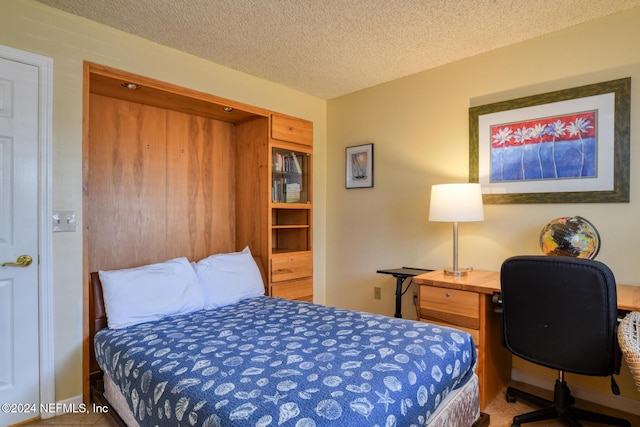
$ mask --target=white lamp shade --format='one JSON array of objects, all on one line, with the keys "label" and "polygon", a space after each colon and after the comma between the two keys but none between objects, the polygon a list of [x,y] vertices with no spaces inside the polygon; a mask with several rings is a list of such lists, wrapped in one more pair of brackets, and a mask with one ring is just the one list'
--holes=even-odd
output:
[{"label": "white lamp shade", "polygon": [[467,222],[480,221],[484,220],[481,186],[477,183],[455,183],[451,184],[443,184],[433,185],[431,191],[429,215],[429,221],[442,222]]}]

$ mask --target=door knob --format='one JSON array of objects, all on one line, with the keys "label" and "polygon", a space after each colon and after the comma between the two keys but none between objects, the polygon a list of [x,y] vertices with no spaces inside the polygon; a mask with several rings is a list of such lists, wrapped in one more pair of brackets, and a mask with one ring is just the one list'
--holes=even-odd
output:
[{"label": "door knob", "polygon": [[13,266],[21,267],[25,267],[29,266],[32,262],[32,258],[28,255],[22,255],[17,258],[15,262],[6,262],[1,265],[2,267]]}]

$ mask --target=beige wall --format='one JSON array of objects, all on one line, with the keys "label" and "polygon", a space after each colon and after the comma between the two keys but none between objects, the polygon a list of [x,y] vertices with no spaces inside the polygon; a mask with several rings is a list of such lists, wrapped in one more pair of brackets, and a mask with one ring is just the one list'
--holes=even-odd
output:
[{"label": "beige wall", "polygon": [[[452,264],[452,225],[427,222],[428,200],[431,184],[468,181],[468,107],[623,77],[632,76],[631,171],[631,202],[622,204],[573,204],[485,205],[485,222],[460,224],[460,265],[496,271],[506,257],[517,254],[540,254],[538,236],[541,229],[551,218],[579,215],[591,221],[599,229],[603,244],[598,258],[612,268],[619,282],[640,285],[640,265],[638,261],[640,234],[640,183],[634,166],[640,164],[640,122],[637,111],[640,103],[640,7],[622,13],[417,74],[329,101],[327,111],[327,189],[327,304],[393,315],[394,278],[374,273],[377,269],[407,266],[437,268]],[[364,142],[374,142],[375,187],[371,189],[345,189],[345,147]],[[627,373],[623,380],[623,394],[636,399],[640,398]],[[403,305],[405,317],[415,317],[408,291]],[[373,300],[374,286],[382,287],[382,300]],[[604,379],[594,386],[608,391],[608,380]]]},{"label": "beige wall", "polygon": [[[426,222],[428,194],[431,184],[466,180],[468,175],[468,107],[490,102],[623,77],[640,78],[640,52],[632,41],[640,39],[640,9],[633,10],[346,96],[327,102],[41,5],[33,0],[0,0],[0,44],[54,58],[53,209],[77,211],[79,231],[82,227],[82,132],[82,60],[92,61],[246,103],[314,121],[314,193],[315,301],[324,303],[326,275],[326,300],[328,304],[387,314],[393,314],[393,278],[375,274],[376,269],[407,266],[439,268],[451,262],[451,229],[449,225]],[[506,256],[519,253],[538,253],[537,236],[542,226],[552,217],[580,214],[594,223],[602,235],[603,247],[598,258],[611,266],[620,282],[640,285],[640,263],[634,262],[639,238],[638,183],[632,169],[631,203],[610,205],[487,205],[485,222],[460,226],[460,263],[495,271]],[[82,235],[80,231],[53,235],[56,389],[57,401],[81,394],[82,278]],[[365,142],[375,143],[375,188],[350,190],[344,189],[344,147]],[[633,146],[638,139],[640,122],[632,119],[632,163],[637,164],[640,154]],[[383,287],[382,300],[373,300],[373,286]],[[412,317],[409,291],[404,306],[405,317]],[[633,84],[632,105],[640,101],[639,87]],[[632,395],[631,385],[624,383],[623,394]]]},{"label": "beige wall", "polygon": [[[50,57],[54,60],[53,162],[53,210],[76,210],[78,221],[78,231],[74,233],[57,233],[53,235],[54,348],[56,379],[56,400],[62,400],[80,395],[82,391],[81,377],[82,355],[82,198],[82,67],[84,60],[102,64],[264,108],[314,121],[314,192],[315,198],[314,211],[315,243],[323,249],[326,222],[324,213],[325,183],[326,101],[238,72],[51,8],[31,0],[0,0],[0,44]],[[315,268],[315,293],[321,303],[324,296],[324,268]],[[323,251],[315,252],[316,266],[325,266]]]}]

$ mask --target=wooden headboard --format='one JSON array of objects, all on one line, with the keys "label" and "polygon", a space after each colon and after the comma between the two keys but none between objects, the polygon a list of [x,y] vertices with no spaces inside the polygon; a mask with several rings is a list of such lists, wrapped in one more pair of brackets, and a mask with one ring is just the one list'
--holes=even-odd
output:
[{"label": "wooden headboard", "polygon": [[[108,327],[107,316],[105,308],[102,287],[98,272],[90,272],[89,289],[89,370],[91,379],[99,379],[101,370],[96,360],[94,346],[94,338],[96,333],[102,329]],[[268,294],[267,289],[267,283],[266,276],[261,257],[253,257],[259,269],[265,285],[265,295]]]},{"label": "wooden headboard", "polygon": [[98,272],[90,272],[89,295],[90,302],[89,307],[90,324],[89,327],[89,341],[90,375],[93,376],[101,371],[96,361],[95,354],[94,345],[93,345],[95,334],[100,330],[107,327],[107,319],[102,290],[102,287]]}]

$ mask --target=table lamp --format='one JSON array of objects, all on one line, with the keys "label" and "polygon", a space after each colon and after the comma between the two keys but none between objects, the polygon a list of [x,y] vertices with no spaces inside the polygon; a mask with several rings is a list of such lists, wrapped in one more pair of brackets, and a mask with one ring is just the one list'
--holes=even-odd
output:
[{"label": "table lamp", "polygon": [[429,221],[440,222],[453,222],[453,266],[445,269],[445,274],[460,276],[466,275],[473,268],[460,268],[458,265],[458,222],[471,222],[484,220],[481,187],[479,183],[454,183],[452,184],[443,184],[433,185],[431,191],[429,217]]}]

